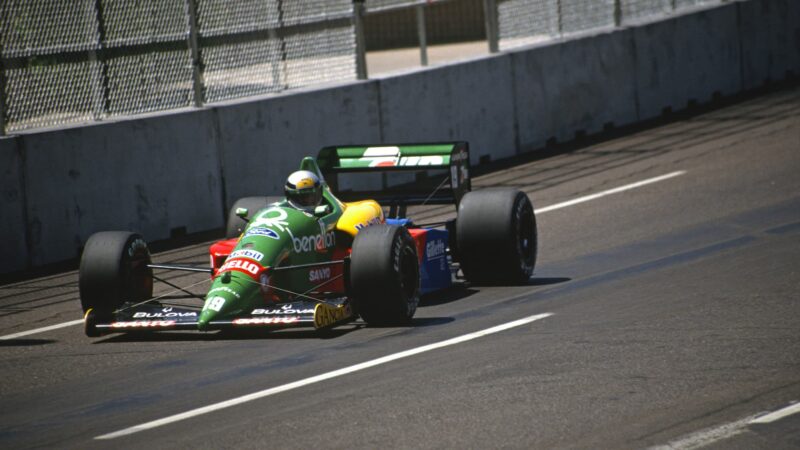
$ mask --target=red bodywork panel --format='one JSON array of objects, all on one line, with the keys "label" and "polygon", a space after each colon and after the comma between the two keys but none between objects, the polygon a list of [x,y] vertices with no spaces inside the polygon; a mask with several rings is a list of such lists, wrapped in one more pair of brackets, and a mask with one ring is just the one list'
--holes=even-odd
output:
[{"label": "red bodywork panel", "polygon": [[238,237],[225,240],[221,240],[216,242],[210,246],[210,263],[213,270],[212,278],[216,276],[219,269],[228,257],[233,251],[238,241]]}]

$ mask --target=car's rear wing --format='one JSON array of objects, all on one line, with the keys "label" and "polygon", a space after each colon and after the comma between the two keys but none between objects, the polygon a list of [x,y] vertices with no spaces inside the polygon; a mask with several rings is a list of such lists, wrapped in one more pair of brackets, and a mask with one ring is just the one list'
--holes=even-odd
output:
[{"label": "car's rear wing", "polygon": [[[333,193],[342,201],[353,201],[371,198],[387,206],[404,208],[409,205],[434,204],[458,204],[465,193],[470,191],[471,187],[469,175],[469,150],[467,142],[448,142],[444,143],[404,144],[388,145],[336,146],[326,147],[320,150],[317,160],[320,169]],[[346,189],[340,189],[339,174],[352,173],[377,173],[403,172],[415,172],[414,180],[392,186],[384,176],[381,189],[360,189],[357,182],[351,184],[357,187]]]}]

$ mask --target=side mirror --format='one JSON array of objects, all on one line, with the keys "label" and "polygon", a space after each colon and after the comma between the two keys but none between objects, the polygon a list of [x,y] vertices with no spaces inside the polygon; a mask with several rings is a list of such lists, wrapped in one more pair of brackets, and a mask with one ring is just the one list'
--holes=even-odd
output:
[{"label": "side mirror", "polygon": [[314,213],[315,216],[324,216],[330,213],[330,206],[328,205],[320,205],[315,208]]},{"label": "side mirror", "polygon": [[235,215],[246,221],[248,221],[247,217],[249,212],[247,208],[240,208],[242,207],[235,209]]}]

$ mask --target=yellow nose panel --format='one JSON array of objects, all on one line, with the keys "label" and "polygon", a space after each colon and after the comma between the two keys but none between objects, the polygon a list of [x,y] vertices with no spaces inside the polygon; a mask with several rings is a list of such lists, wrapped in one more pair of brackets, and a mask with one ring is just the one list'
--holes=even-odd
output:
[{"label": "yellow nose panel", "polygon": [[366,200],[357,202],[345,203],[345,209],[337,224],[337,229],[354,236],[362,229],[370,225],[384,222],[384,217],[383,212],[379,204],[373,200]]}]

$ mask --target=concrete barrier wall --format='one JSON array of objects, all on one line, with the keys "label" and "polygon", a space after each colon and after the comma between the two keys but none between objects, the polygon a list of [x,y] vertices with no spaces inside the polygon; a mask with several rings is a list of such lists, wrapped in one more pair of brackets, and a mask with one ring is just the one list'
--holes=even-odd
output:
[{"label": "concrete barrier wall", "polygon": [[519,128],[519,150],[524,151],[542,147],[551,138],[561,141],[573,139],[576,132],[593,133],[601,131],[606,124],[620,125],[633,123],[638,119],[636,107],[636,64],[631,30],[624,29],[585,37],[555,45],[542,46],[512,53],[516,112]]},{"label": "concrete barrier wall", "polygon": [[219,148],[224,169],[227,205],[231,205],[237,198],[253,195],[280,195],[289,172],[299,169],[300,159],[305,156],[316,156],[317,151],[324,146],[335,144],[359,144],[381,142],[377,82],[367,81],[330,89],[311,90],[294,94],[287,94],[260,101],[222,106],[214,109],[219,125]]},{"label": "concrete barrier wall", "polygon": [[26,241],[26,228],[24,198],[24,181],[22,177],[22,162],[21,153],[18,148],[18,138],[10,138],[0,139],[0,273],[6,273],[24,269],[29,265]]},{"label": "concrete barrier wall", "polygon": [[164,239],[184,231],[189,233],[223,227],[227,208],[240,196],[280,194],[286,175],[297,168],[301,157],[315,154],[323,145],[452,140],[470,140],[474,164],[488,156],[494,160],[542,147],[550,139],[569,140],[579,133],[595,133],[611,123],[618,126],[658,116],[665,108],[682,109],[689,101],[706,102],[716,93],[726,95],[761,86],[766,80],[779,81],[789,73],[800,73],[800,3],[796,0],[749,0],[654,22],[511,51],[474,60],[366,81],[319,88],[188,111],[70,129],[46,131],[0,139],[0,250],[4,256],[0,271],[4,273],[75,258],[89,236],[99,230],[128,229],[141,231],[148,240]]},{"label": "concrete barrier wall", "polygon": [[92,126],[32,134],[23,136],[25,155],[23,171],[25,177],[29,246],[32,265],[38,265],[76,257],[88,237],[96,231],[121,229],[138,230],[150,239],[169,238],[172,230],[183,227],[190,233],[219,227],[223,225],[220,173],[211,112],[204,110]]},{"label": "concrete barrier wall", "polygon": [[382,138],[384,142],[425,142],[463,140],[470,142],[472,163],[477,163],[481,156],[490,156],[493,160],[515,155],[515,123],[513,85],[510,55],[498,55],[459,64],[453,64],[399,76],[384,77],[380,81],[380,106]]},{"label": "concrete barrier wall", "polygon": [[647,119],[659,116],[666,107],[675,110],[686,108],[688,101],[707,102],[716,91],[723,95],[737,93],[742,89],[740,47],[738,28],[738,2],[727,5],[646,25],[633,29],[634,45],[636,49],[636,71],[639,119]]},{"label": "concrete barrier wall", "polygon": [[756,88],[765,82],[785,79],[788,73],[800,74],[800,1],[793,0],[783,1],[760,1],[744,2],[739,4],[740,36],[742,63],[742,80],[744,89]]}]

